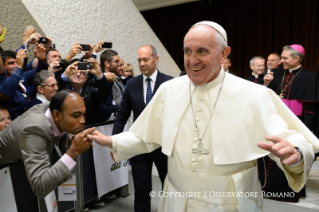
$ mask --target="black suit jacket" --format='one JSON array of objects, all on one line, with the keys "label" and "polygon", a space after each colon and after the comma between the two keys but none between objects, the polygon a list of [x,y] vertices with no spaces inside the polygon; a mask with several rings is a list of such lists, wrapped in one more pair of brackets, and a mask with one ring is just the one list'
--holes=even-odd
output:
[{"label": "black suit jacket", "polygon": [[[122,132],[127,121],[131,114],[132,109],[133,110],[134,120],[133,118],[134,122],[140,114],[141,114],[145,107],[143,87],[143,76],[142,74],[138,76],[133,78],[128,81],[127,82],[123,95],[119,111],[118,112],[114,125],[112,134],[117,134]],[[173,78],[173,77],[166,75],[162,73],[158,72],[153,92],[153,96],[161,84]]]}]

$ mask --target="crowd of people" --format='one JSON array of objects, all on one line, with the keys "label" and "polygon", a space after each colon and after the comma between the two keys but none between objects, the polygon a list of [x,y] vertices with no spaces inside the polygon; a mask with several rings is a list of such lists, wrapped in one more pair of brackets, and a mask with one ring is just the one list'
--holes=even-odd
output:
[{"label": "crowd of people", "polygon": [[[74,160],[81,153],[91,148],[91,138],[103,146],[107,146],[112,149],[115,161],[131,158],[132,171],[135,191],[134,211],[150,211],[151,199],[149,194],[152,190],[151,172],[153,162],[156,165],[164,190],[170,192],[204,191],[208,189],[215,192],[254,191],[259,192],[261,183],[264,192],[296,192],[293,198],[276,198],[282,200],[296,202],[300,196],[305,196],[305,181],[319,145],[314,134],[318,136],[318,116],[317,79],[314,74],[302,67],[301,62],[305,55],[304,47],[297,44],[283,47],[281,55],[274,52],[268,56],[266,70],[264,57],[254,56],[250,61],[252,73],[247,79],[251,83],[237,77],[235,71],[230,71],[231,61],[228,56],[231,50],[227,43],[226,31],[215,22],[200,22],[191,27],[184,40],[185,76],[174,79],[160,72],[157,68],[159,57],[154,47],[150,45],[141,46],[137,52],[138,65],[142,74],[135,77],[132,65],[123,61],[116,51],[102,48],[103,40],[94,45],[88,43],[89,48],[81,58],[74,58],[83,51],[84,46],[79,42],[73,43],[67,56],[63,60],[58,50],[52,47],[52,40],[37,33],[33,27],[25,29],[21,45],[15,50],[1,50],[0,67],[0,131],[0,168],[15,160],[23,160],[28,178],[35,194],[40,197],[44,197],[71,176],[71,172],[76,164]],[[205,198],[200,196],[193,199],[185,198],[162,198],[158,211],[181,211],[185,208],[195,208],[207,211],[217,208],[221,210],[236,211],[261,210],[261,197],[250,197],[250,201],[233,198]],[[102,134],[93,127],[85,130],[85,126],[107,121],[115,116],[113,131],[111,137]],[[51,167],[48,155],[54,150],[58,152],[61,158]],[[121,133],[132,112],[134,123],[129,132]],[[29,45],[35,45],[34,58],[27,58],[27,50]],[[100,64],[96,59],[100,51]],[[0,35],[4,30],[0,23]],[[257,170],[260,174],[258,183]]]}]

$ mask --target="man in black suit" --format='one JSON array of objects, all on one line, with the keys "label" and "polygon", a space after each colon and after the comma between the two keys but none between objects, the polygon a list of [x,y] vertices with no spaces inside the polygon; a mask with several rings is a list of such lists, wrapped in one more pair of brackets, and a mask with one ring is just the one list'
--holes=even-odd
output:
[{"label": "man in black suit", "polygon": [[[156,68],[159,58],[154,47],[149,45],[146,45],[139,48],[138,53],[138,62],[140,70],[142,74],[129,80],[126,85],[120,107],[114,125],[112,134],[117,134],[123,131],[125,125],[133,109],[134,122],[147,105],[149,101],[161,84],[173,78],[160,72]],[[151,199],[149,194],[152,190],[152,177],[151,179],[153,161],[157,168],[162,185],[163,185],[167,172],[167,158],[161,151],[161,147],[152,152],[136,156],[131,159],[132,173],[133,177],[135,192],[134,208],[135,212],[146,212],[151,211]]]},{"label": "man in black suit", "polygon": [[264,83],[264,79],[263,81],[264,75],[262,73],[264,72],[265,66],[265,60],[264,58],[259,56],[254,56],[250,61],[250,67],[252,71],[252,74],[248,77],[245,79],[252,82],[263,85]]},{"label": "man in black suit", "polygon": [[236,76],[237,76],[237,74],[229,70],[229,67],[231,67],[231,59],[230,58],[226,58],[226,59],[222,65],[223,68],[225,72],[227,72]]},{"label": "man in black suit", "polygon": [[263,75],[267,75],[268,73],[274,69],[279,68],[279,66],[281,62],[280,59],[281,61],[280,55],[276,52],[274,52],[270,54],[269,55],[267,59],[267,69],[266,67],[263,73]]}]

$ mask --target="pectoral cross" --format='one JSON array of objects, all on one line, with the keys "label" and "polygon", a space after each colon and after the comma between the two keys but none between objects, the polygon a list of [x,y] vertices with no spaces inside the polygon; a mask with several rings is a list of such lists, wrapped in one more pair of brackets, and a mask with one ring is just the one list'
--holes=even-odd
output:
[{"label": "pectoral cross", "polygon": [[279,98],[283,98],[285,96],[281,93],[279,96]]},{"label": "pectoral cross", "polygon": [[[197,165],[199,168],[203,168],[204,166],[204,162],[202,156],[205,155],[209,154],[209,150],[208,149],[204,149],[202,143],[200,142],[199,141],[198,148],[196,148],[192,149],[192,153],[197,153]],[[201,142],[201,139],[200,140]]]}]

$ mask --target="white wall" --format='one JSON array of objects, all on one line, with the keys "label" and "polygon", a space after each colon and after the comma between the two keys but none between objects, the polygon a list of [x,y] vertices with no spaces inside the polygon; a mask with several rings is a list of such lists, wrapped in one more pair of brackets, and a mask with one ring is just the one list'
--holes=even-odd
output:
[{"label": "white wall", "polygon": [[[94,44],[101,40],[113,43],[113,49],[117,51],[124,60],[124,62],[133,64],[135,74],[140,74],[136,58],[137,49],[144,44],[151,44],[156,48],[160,59],[158,67],[161,72],[174,76],[179,76],[180,70],[166,50],[137,9],[131,0],[65,0],[21,0],[29,12],[18,9],[17,13],[26,14],[25,16],[31,16],[46,36],[51,38],[63,57],[65,57],[72,44],[78,41],[82,43],[89,43]],[[15,20],[21,16],[12,15],[12,21],[8,24],[12,25],[16,24]],[[23,19],[24,26],[20,26],[24,28],[28,23]],[[11,1],[5,1],[10,3],[13,8]],[[2,9],[0,9],[0,13],[2,13]],[[1,14],[1,22],[3,18]],[[11,39],[9,36],[5,38]]]}]

